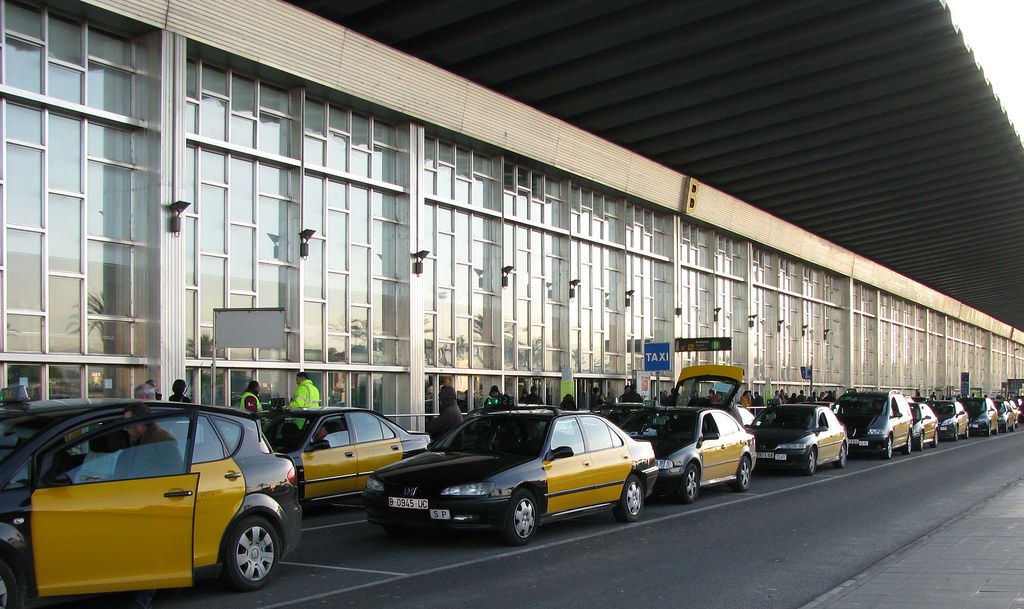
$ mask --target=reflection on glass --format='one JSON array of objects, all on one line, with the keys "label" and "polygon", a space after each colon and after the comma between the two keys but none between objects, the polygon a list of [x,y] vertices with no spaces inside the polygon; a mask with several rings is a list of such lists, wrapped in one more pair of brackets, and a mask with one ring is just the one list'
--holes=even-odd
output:
[{"label": "reflection on glass", "polygon": [[92,161],[89,165],[88,211],[89,235],[121,239],[130,238],[131,218],[131,171],[127,169]]},{"label": "reflection on glass", "polygon": [[82,192],[81,176],[82,170],[82,146],[81,123],[77,120],[67,118],[53,114],[49,114],[49,184],[51,188],[76,192]]},{"label": "reflection on glass", "polygon": [[42,317],[7,314],[7,349],[11,351],[42,353]]},{"label": "reflection on glass", "polygon": [[49,88],[49,95],[56,98],[78,104],[82,103],[82,94],[83,72],[52,64],[48,66]]},{"label": "reflection on glass", "polygon": [[41,227],[42,213],[42,151],[9,144],[7,148],[7,176],[18,176],[18,179],[8,180],[8,196],[7,217],[8,223],[37,227]]},{"label": "reflection on glass", "polygon": [[131,312],[130,286],[131,282],[130,256],[131,248],[123,245],[93,241],[88,244],[88,315],[104,315],[129,316]]},{"label": "reflection on glass", "polygon": [[222,140],[226,140],[226,130],[227,102],[222,99],[210,96],[204,96],[201,101],[200,114],[200,134],[214,139]]},{"label": "reflection on glass", "polygon": [[[5,64],[5,84],[16,88],[42,94],[42,48],[36,45],[18,40],[7,36],[4,52]],[[7,4],[8,8],[13,5]]]},{"label": "reflection on glass", "polygon": [[304,305],[304,324],[303,341],[304,355],[306,360],[318,361],[323,361],[323,308],[320,303],[312,302],[306,302]]},{"label": "reflection on glass", "polygon": [[231,255],[229,259],[230,277],[230,289],[247,292],[254,291],[253,229],[248,227],[233,225],[231,229]]},{"label": "reflection on glass", "polygon": [[50,277],[49,287],[48,324],[49,348],[51,352],[72,353],[81,353],[81,321],[80,317],[81,305],[81,279],[58,277]]},{"label": "reflection on glass", "polygon": [[14,230],[9,230],[7,242],[8,250],[7,256],[8,268],[8,309],[42,311],[41,289],[42,285],[42,238],[40,234]]},{"label": "reflection on glass", "polygon": [[131,86],[132,78],[130,73],[107,66],[94,63],[90,63],[87,81],[87,104],[92,107],[124,115],[130,115],[132,104]]},{"label": "reflection on glass", "polygon": [[49,271],[81,272],[81,240],[82,236],[81,211],[82,203],[81,199],[51,194],[49,200],[49,215],[50,219],[48,229]]},{"label": "reflection on glass", "polygon": [[50,365],[48,368],[49,378],[48,399],[69,399],[82,397],[81,370],[80,366],[62,366]]}]

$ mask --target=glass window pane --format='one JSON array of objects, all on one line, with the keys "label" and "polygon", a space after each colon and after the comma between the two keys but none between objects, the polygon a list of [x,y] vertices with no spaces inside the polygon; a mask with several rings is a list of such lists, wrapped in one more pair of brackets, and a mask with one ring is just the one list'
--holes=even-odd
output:
[{"label": "glass window pane", "polygon": [[223,188],[203,184],[201,188],[201,225],[202,231],[201,250],[211,252],[226,252],[225,234],[226,192]]},{"label": "glass window pane", "polygon": [[323,135],[325,131],[325,115],[323,103],[315,100],[307,100],[305,107],[304,126],[304,130],[309,133],[313,133],[319,135]]},{"label": "glass window pane", "polygon": [[328,159],[327,166],[332,169],[339,171],[348,171],[348,137],[344,135],[332,132],[329,136],[328,141]]},{"label": "glass window pane", "polygon": [[130,115],[132,105],[131,84],[131,74],[108,66],[91,63],[89,69],[87,84],[87,105],[123,115]]},{"label": "glass window pane", "polygon": [[202,180],[222,183],[227,183],[226,172],[225,156],[205,150],[201,152],[200,167],[200,176]]},{"label": "glass window pane", "polygon": [[48,399],[64,399],[79,398],[83,397],[82,393],[81,378],[81,367],[77,366],[59,366],[51,365],[48,367],[49,377],[49,388]]},{"label": "glass window pane", "polygon": [[255,139],[256,123],[254,120],[242,117],[236,115],[232,115],[230,120],[231,124],[231,142],[237,145],[251,148],[255,147]]},{"label": "glass window pane", "polygon": [[312,229],[323,235],[324,193],[324,181],[321,179],[307,176],[304,181],[303,200],[303,208],[302,229]]},{"label": "glass window pane", "polygon": [[352,144],[359,147],[368,148],[370,144],[370,123],[367,117],[357,114],[352,114]]},{"label": "glass window pane", "polygon": [[230,273],[230,289],[248,292],[254,292],[253,243],[253,231],[250,227],[231,226],[231,255],[229,259]]},{"label": "glass window pane", "polygon": [[349,196],[351,224],[350,228],[351,232],[351,243],[369,243],[369,232],[368,228],[370,223],[369,210],[369,194],[367,190],[359,188],[352,188]]},{"label": "glass window pane", "polygon": [[132,163],[131,138],[131,133],[123,130],[110,128],[90,122],[88,133],[88,155],[126,163]]},{"label": "glass window pane", "polygon": [[254,217],[253,162],[232,158],[231,163],[230,197],[231,215],[231,221],[250,223],[254,222]]},{"label": "glass window pane", "polygon": [[51,14],[49,18],[48,31],[48,51],[49,57],[77,65],[83,65],[82,43],[81,26],[77,23],[64,20]]},{"label": "glass window pane", "polygon": [[5,124],[8,140],[17,140],[42,145],[42,114],[39,110],[11,104],[7,105],[7,119]]},{"label": "glass window pane", "polygon": [[226,140],[226,130],[227,102],[222,99],[210,96],[204,96],[201,101],[200,114],[200,134],[209,137],[220,140]]},{"label": "glass window pane", "polygon": [[49,270],[76,273],[82,272],[81,259],[82,231],[82,199],[50,194],[49,201],[48,244]]},{"label": "glass window pane", "polygon": [[7,275],[8,285],[8,308],[37,311],[42,311],[41,289],[43,284],[42,271],[42,236],[37,233],[9,230],[8,235],[8,271]]},{"label": "glass window pane", "polygon": [[8,314],[7,323],[7,349],[11,351],[28,352],[42,352],[42,318],[38,317]]},{"label": "glass window pane", "polygon": [[290,155],[290,121],[273,115],[261,114],[258,131],[258,149],[262,151],[286,156]]},{"label": "glass window pane", "polygon": [[271,265],[260,265],[259,272],[259,279],[258,306],[263,307],[283,307],[288,301],[288,291],[289,271],[287,267]]},{"label": "glass window pane", "polygon": [[88,315],[114,315],[128,317],[131,313],[131,248],[123,245],[93,241],[88,244]]},{"label": "glass window pane", "polygon": [[347,214],[337,211],[328,211],[328,231],[326,236],[329,249],[328,260],[328,270],[343,271],[347,270],[347,246],[348,242],[347,233]]},{"label": "glass window pane", "polygon": [[51,276],[49,281],[48,306],[48,324],[49,348],[51,352],[72,353],[81,353],[81,321],[80,317],[81,307],[81,280],[69,278]]},{"label": "glass window pane", "polygon": [[213,323],[213,309],[224,307],[224,259],[207,256],[202,256],[201,261],[200,294],[201,301],[200,306],[201,322],[208,323]]},{"label": "glass window pane", "polygon": [[227,75],[225,71],[216,67],[207,64],[203,64],[201,74],[201,86],[202,90],[211,92],[225,97],[228,95],[227,86]]},{"label": "glass window pane", "polygon": [[285,262],[289,260],[290,245],[292,241],[288,228],[288,203],[284,201],[261,196],[260,200],[259,243],[259,255],[262,260],[279,260]]},{"label": "glass window pane", "polygon": [[304,323],[303,340],[304,356],[306,360],[317,361],[323,361],[323,321],[322,319],[323,311],[321,303],[306,302],[304,306]]},{"label": "glass window pane", "polygon": [[90,161],[89,166],[88,210],[89,235],[121,239],[130,239],[131,217],[131,172],[127,169]]},{"label": "glass window pane", "polygon": [[232,78],[231,107],[232,111],[241,114],[254,117],[256,108],[255,100],[256,96],[255,89],[255,81],[233,74]]},{"label": "glass window pane", "polygon": [[8,200],[7,211],[9,223],[38,227],[41,227],[43,190],[42,183],[42,169],[43,155],[41,151],[8,144],[7,149]]},{"label": "glass window pane", "polygon": [[42,39],[42,30],[40,12],[36,9],[21,5],[10,2],[6,3],[5,20],[6,29],[27,35],[38,39]]},{"label": "glass window pane", "polygon": [[7,37],[4,51],[6,84],[16,88],[38,93],[42,93],[42,50],[40,46]]},{"label": "glass window pane", "polygon": [[369,363],[369,344],[368,340],[369,318],[369,309],[362,307],[352,307],[351,313],[352,317],[351,330],[351,342],[352,362],[357,363]]},{"label": "glass window pane", "polygon": [[90,29],[88,37],[89,49],[89,54],[115,64],[128,67],[132,66],[131,51],[131,42],[96,29]]},{"label": "glass window pane", "polygon": [[269,194],[271,194],[286,198],[290,196],[289,187],[289,181],[290,171],[272,166],[261,164],[259,168],[259,192]]},{"label": "glass window pane", "polygon": [[333,273],[328,276],[328,331],[334,333],[348,332],[347,309],[347,276],[340,274]]},{"label": "glass window pane", "polygon": [[80,121],[50,114],[49,119],[49,176],[50,188],[78,192],[82,191],[81,177],[82,167],[82,144],[81,125]]},{"label": "glass window pane", "polygon": [[56,98],[79,104],[83,102],[82,92],[83,73],[77,70],[70,69],[60,66],[51,64],[48,68],[49,84],[48,82],[49,95]]},{"label": "glass window pane", "polygon": [[353,302],[362,303],[369,303],[369,287],[368,262],[369,248],[356,246],[351,249],[352,261],[350,277],[351,285],[351,297]]},{"label": "glass window pane", "polygon": [[270,109],[286,115],[290,115],[290,100],[287,92],[264,83],[260,84],[260,105],[261,107]]}]

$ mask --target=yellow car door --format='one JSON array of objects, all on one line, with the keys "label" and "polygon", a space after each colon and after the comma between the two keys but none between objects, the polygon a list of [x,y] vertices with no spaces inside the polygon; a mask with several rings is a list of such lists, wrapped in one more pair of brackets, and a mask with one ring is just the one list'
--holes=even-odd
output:
[{"label": "yellow car door", "polygon": [[817,416],[816,427],[821,428],[825,428],[825,431],[817,432],[819,452],[819,460],[830,459],[837,459],[842,443],[842,431],[838,426],[830,425],[827,415],[824,409],[818,409],[816,412]]},{"label": "yellow car door", "polygon": [[586,451],[582,432],[575,418],[563,418],[555,420],[548,451],[550,457],[552,451],[566,447],[572,448],[573,455],[553,459],[547,458],[543,463],[547,481],[547,513],[555,513],[596,503],[592,498],[593,472],[591,457]]},{"label": "yellow car door", "polygon": [[718,429],[722,445],[721,450],[723,454],[722,473],[719,477],[736,475],[740,459],[742,457],[746,439],[739,424],[728,414],[723,411],[711,411]]},{"label": "yellow car door", "polygon": [[131,446],[117,443],[127,437],[126,424],[112,422],[101,428],[99,435],[74,431],[65,436],[66,442],[39,456],[39,487],[31,494],[31,526],[33,557],[39,596],[92,593],[187,586],[193,582],[193,524],[200,474],[186,471],[183,449],[188,436],[189,416],[178,414],[144,422],[133,420],[132,427],[146,426],[150,439]]},{"label": "yellow car door", "polygon": [[355,482],[356,490],[362,491],[365,487],[368,476],[379,468],[402,459],[403,455],[402,445],[392,429],[385,424],[375,415],[368,412],[349,412],[347,416],[356,438],[356,452],[358,464],[357,478]]},{"label": "yellow car door", "polygon": [[344,415],[340,414],[321,418],[313,432],[310,443],[300,449],[303,468],[304,489],[302,498],[306,500],[338,495],[354,493],[361,489],[358,482],[359,462],[352,434]]},{"label": "yellow car door", "polygon": [[[237,423],[218,418],[213,420],[204,415],[197,418],[197,427],[192,456],[191,472],[199,476],[199,486],[196,500],[193,548],[193,561],[196,568],[216,564],[223,537],[229,524],[240,508],[246,492],[246,483],[240,467],[229,455],[235,452],[242,438],[243,430]],[[214,420],[221,431],[226,447],[214,429]]]},{"label": "yellow car door", "polygon": [[589,447],[593,472],[594,493],[596,501],[601,503],[615,501],[620,497],[623,484],[632,469],[632,460],[628,450],[621,438],[611,430],[603,419],[595,416],[579,416]]},{"label": "yellow car door", "polygon": [[710,411],[702,412],[701,428],[701,436],[699,449],[701,456],[703,468],[701,479],[707,481],[724,477],[731,474],[727,470],[727,450],[725,441],[721,439],[717,426]]}]

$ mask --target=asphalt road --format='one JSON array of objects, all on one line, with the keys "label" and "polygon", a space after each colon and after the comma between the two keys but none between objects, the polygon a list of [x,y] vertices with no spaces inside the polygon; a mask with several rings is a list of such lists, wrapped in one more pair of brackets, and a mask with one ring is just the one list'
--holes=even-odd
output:
[{"label": "asphalt road", "polygon": [[[526,548],[507,548],[488,534],[422,533],[406,540],[393,540],[368,522],[358,504],[307,508],[302,542],[263,591],[247,594],[228,592],[216,582],[201,582],[196,588],[158,592],[153,607],[201,609],[312,607],[418,608],[515,607],[574,609],[614,606],[712,608],[798,608],[1018,481],[1024,473],[1024,430],[991,438],[972,438],[885,461],[854,456],[845,470],[823,467],[815,477],[756,471],[750,492],[737,494],[728,489],[704,491],[695,504],[686,507],[659,498],[650,501],[640,522],[624,526],[609,514],[545,525]],[[93,609],[126,606],[124,596],[115,596],[58,605]],[[898,584],[912,597],[915,585],[908,581]]]}]

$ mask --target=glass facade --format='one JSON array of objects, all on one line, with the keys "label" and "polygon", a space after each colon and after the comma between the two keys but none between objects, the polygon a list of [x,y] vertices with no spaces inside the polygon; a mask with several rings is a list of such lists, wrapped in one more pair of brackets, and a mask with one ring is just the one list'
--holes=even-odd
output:
[{"label": "glass facade", "polygon": [[[547,403],[557,402],[567,375],[581,392],[594,385],[613,396],[643,368],[643,344],[683,337],[729,337],[732,351],[673,354],[674,368],[703,362],[745,366],[751,387],[801,385],[800,368],[812,366],[818,387],[889,387],[945,391],[965,369],[985,388],[1018,372],[1022,350],[1005,338],[858,282],[537,163],[403,119],[398,114],[220,54],[163,33],[188,47],[179,66],[154,34],[133,34],[41,6],[2,1],[2,225],[0,362],[9,384],[26,384],[33,397],[126,396],[134,386],[169,369],[182,371],[195,398],[208,403],[235,404],[249,379],[260,380],[265,398],[289,398],[298,369],[310,372],[326,404],[371,407],[416,428],[435,407],[430,394],[449,375],[467,409],[480,403],[492,384],[520,397],[536,384]],[[214,310],[253,307],[285,310],[285,348],[214,348]],[[153,195],[169,179],[175,199],[189,202],[175,237],[164,235],[167,201]],[[156,57],[181,81],[156,82],[147,76]],[[182,311],[180,327],[160,327],[162,307]],[[181,280],[159,289],[164,268],[181,264]],[[185,341],[169,361],[158,345],[179,334]],[[160,175],[159,158],[174,158],[174,177]],[[174,110],[158,108],[162,94]],[[210,376],[216,354],[217,383]]]}]

